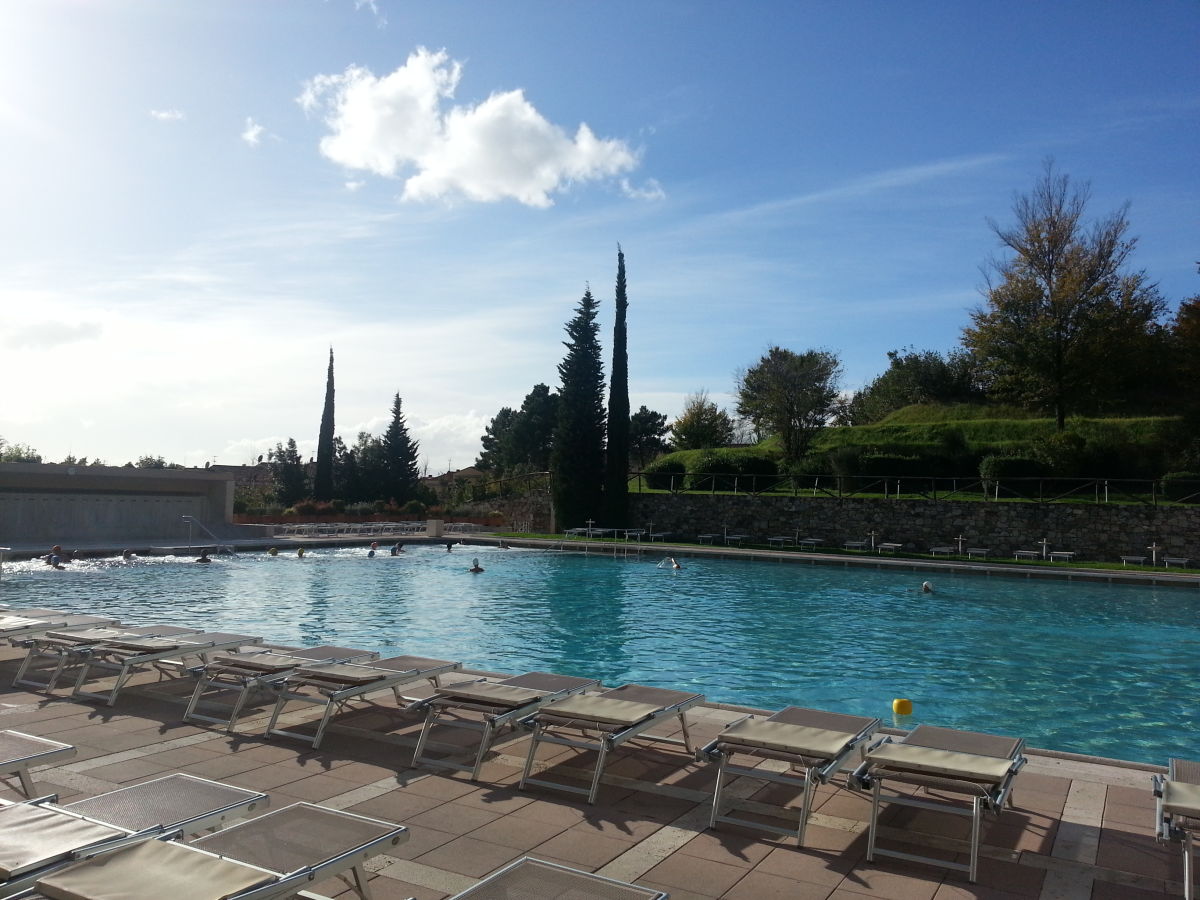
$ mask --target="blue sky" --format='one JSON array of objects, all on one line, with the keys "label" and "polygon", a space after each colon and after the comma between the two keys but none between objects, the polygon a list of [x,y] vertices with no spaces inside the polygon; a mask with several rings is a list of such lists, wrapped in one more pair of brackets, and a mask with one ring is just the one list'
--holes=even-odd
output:
[{"label": "blue sky", "polygon": [[731,408],[733,376],[772,346],[833,349],[844,362],[843,388],[856,390],[884,369],[888,349],[953,349],[983,283],[979,267],[1000,251],[986,220],[1008,221],[1013,194],[1030,188],[1046,158],[1091,188],[1095,216],[1129,202],[1137,268],[1145,268],[1172,306],[1199,291],[1200,4],[1179,2],[834,3],[623,0],[601,3],[198,0],[186,1],[10,3],[0,35],[0,312],[0,437],[34,446],[51,462],[73,452],[119,464],[147,453],[189,464],[248,462],[290,435],[311,453],[319,424],[328,346],[336,351],[338,432],[381,431],[396,391],[432,474],[472,463],[484,424],[540,381],[556,387],[564,325],[587,284],[602,301],[602,342],[608,359],[617,242],[628,262],[631,401],[674,416],[699,388]]}]

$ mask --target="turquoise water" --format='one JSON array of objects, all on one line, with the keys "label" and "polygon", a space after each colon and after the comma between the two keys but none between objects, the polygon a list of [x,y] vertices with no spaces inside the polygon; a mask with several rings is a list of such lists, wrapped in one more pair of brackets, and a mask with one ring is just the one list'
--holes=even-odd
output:
[{"label": "turquoise water", "polygon": [[[682,571],[657,568],[661,555],[639,560],[539,551],[410,546],[404,556],[368,559],[364,549],[312,550],[306,556],[247,554],[203,565],[169,557],[136,561],[88,560],[58,572],[38,563],[5,563],[0,602],[112,613],[127,622],[179,622],[259,634],[280,642],[342,644],[461,660],[468,666],[512,673],[536,669],[600,678],[611,686],[630,681],[703,692],[709,699],[775,709],[790,704],[872,715],[905,727],[922,722],[1023,736],[1034,746],[1154,763],[1199,752],[1200,700],[1197,696],[1200,591],[913,573],[685,558]],[[893,717],[891,699],[912,698],[914,715]],[[487,570],[477,576],[466,571],[475,556]],[[934,594],[919,592],[924,577],[934,581]]]}]

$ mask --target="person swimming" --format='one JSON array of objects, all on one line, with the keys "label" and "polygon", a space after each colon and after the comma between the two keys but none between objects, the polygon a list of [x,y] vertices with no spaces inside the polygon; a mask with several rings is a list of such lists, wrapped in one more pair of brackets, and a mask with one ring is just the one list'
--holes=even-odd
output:
[{"label": "person swimming", "polygon": [[272,547],[267,551],[269,555],[273,557],[278,555],[278,548]]},{"label": "person swimming", "polygon": [[934,591],[932,586],[929,581],[924,581],[921,586],[921,593],[933,593]]},{"label": "person swimming", "polygon": [[135,558],[136,554],[130,549],[123,550],[121,555],[123,560],[127,561],[131,561]]},{"label": "person swimming", "polygon": [[484,568],[479,565],[479,559],[475,557],[472,561],[472,567],[468,570],[472,573],[476,573],[476,574],[484,572]]},{"label": "person swimming", "polygon": [[205,564],[213,562],[208,555],[209,550],[205,549],[201,551],[200,557],[195,560],[196,563],[200,563]]},{"label": "person swimming", "polygon": [[300,546],[297,550],[297,558],[303,558],[305,554],[305,548]]},{"label": "person swimming", "polygon": [[390,549],[390,553],[393,557],[404,553],[403,543],[398,541]]}]

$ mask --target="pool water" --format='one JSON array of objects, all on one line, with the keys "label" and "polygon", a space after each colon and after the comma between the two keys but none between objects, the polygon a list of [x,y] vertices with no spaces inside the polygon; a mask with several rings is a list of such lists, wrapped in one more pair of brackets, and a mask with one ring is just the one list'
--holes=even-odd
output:
[{"label": "pool water", "polygon": [[[681,571],[658,567],[661,555],[624,558],[531,550],[410,545],[402,556],[367,558],[365,548],[310,550],[306,556],[245,554],[200,565],[183,558],[84,560],[58,572],[36,561],[4,564],[0,601],[15,606],[44,606],[109,613],[127,622],[173,622],[258,634],[276,642],[346,645],[461,660],[469,667],[514,673],[535,669],[599,678],[609,685],[634,682],[702,692],[711,700],[774,709],[791,704],[876,716],[905,728],[921,722],[1025,737],[1031,746],[1153,763],[1196,754],[1199,741],[1200,590],[942,575],[711,559],[683,559]],[[890,702],[900,696],[913,700],[912,716],[893,716]],[[481,575],[467,571],[476,556],[485,570]],[[933,581],[934,594],[920,593],[924,578]]]}]

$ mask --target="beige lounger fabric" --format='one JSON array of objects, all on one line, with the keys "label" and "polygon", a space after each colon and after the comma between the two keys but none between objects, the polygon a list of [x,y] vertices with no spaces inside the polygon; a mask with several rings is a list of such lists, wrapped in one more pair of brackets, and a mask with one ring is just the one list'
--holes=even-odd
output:
[{"label": "beige lounger fabric", "polygon": [[80,848],[125,835],[123,831],[86,821],[59,811],[28,804],[15,804],[0,808],[0,877],[7,880],[17,873],[29,870],[42,862],[60,858]]},{"label": "beige lounger fabric", "polygon": [[609,881],[585,872],[567,869],[527,857],[518,863],[486,879],[450,900],[556,900],[654,900],[662,896],[661,892],[635,885]]},{"label": "beige lounger fabric", "polygon": [[607,724],[622,726],[630,726],[642,721],[659,711],[661,707],[651,704],[593,696],[577,695],[552,703],[544,707],[545,714],[568,719],[582,719]]},{"label": "beige lounger fabric", "polygon": [[724,730],[720,735],[720,742],[798,754],[809,757],[832,758],[842,752],[846,745],[856,734],[758,719],[745,719]]},{"label": "beige lounger fabric", "polygon": [[881,745],[870,752],[868,757],[877,765],[898,770],[967,780],[979,783],[998,784],[1013,766],[1013,759],[992,757],[924,747],[902,743],[892,742]]},{"label": "beige lounger fabric", "polygon": [[1176,781],[1167,781],[1164,786],[1163,795],[1163,809],[1170,813],[1190,818],[1200,819],[1200,784],[1193,784]]},{"label": "beige lounger fabric", "polygon": [[224,900],[250,888],[276,880],[273,875],[247,866],[193,851],[182,845],[159,841],[150,841],[134,847],[90,860],[45,877],[37,883],[38,890],[50,900],[126,900],[151,896],[146,887],[154,885],[154,896],[167,900]]},{"label": "beige lounger fabric", "polygon": [[545,695],[545,692],[495,683],[475,682],[468,684],[438,688],[435,693],[439,696],[470,702],[476,702],[492,705],[518,707],[536,700]]}]

